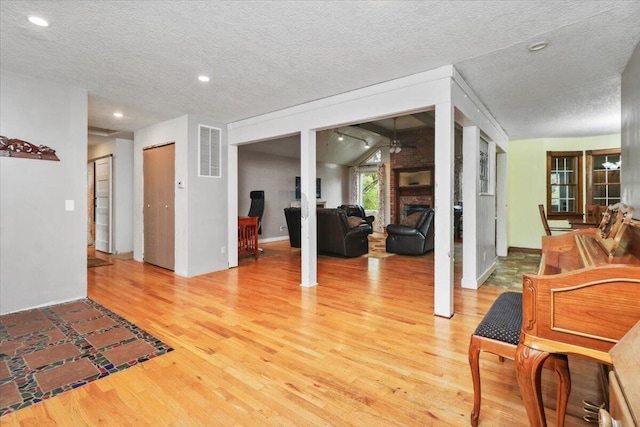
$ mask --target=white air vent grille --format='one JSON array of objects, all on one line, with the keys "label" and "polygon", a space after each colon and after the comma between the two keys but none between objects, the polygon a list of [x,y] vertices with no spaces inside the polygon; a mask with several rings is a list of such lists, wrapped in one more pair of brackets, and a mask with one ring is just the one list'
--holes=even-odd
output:
[{"label": "white air vent grille", "polygon": [[199,176],[204,177],[214,177],[219,178],[221,175],[221,129],[200,125],[199,126]]}]

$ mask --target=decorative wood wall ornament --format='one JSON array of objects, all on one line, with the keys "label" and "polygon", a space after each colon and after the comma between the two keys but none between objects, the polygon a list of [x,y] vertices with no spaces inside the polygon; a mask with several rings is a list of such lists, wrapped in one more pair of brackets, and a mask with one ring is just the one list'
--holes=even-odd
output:
[{"label": "decorative wood wall ornament", "polygon": [[60,161],[52,148],[43,145],[37,146],[28,142],[18,139],[10,139],[4,136],[0,136],[0,156],[5,157],[12,157]]}]

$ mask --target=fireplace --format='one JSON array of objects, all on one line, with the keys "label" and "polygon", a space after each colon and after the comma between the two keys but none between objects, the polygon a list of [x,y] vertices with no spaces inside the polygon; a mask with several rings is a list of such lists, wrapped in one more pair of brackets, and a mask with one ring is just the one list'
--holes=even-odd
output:
[{"label": "fireplace", "polygon": [[407,216],[413,213],[422,211],[433,206],[433,187],[432,183],[433,171],[433,166],[427,166],[423,167],[401,168],[395,168],[392,183],[394,203],[392,215],[392,223],[398,223]]}]

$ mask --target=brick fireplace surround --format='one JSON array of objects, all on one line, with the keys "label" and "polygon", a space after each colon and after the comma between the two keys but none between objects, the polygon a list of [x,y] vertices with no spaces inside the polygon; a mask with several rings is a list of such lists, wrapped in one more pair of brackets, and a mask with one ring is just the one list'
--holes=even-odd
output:
[{"label": "brick fireplace surround", "polygon": [[[390,179],[390,209],[391,207],[390,223],[399,223],[404,216],[404,205],[428,205],[433,208],[432,195],[421,192],[414,192],[418,194],[398,196],[397,188],[396,175],[395,171],[398,169],[411,168],[420,168],[434,165],[435,151],[434,143],[435,137],[435,130],[429,127],[420,129],[397,132],[398,139],[402,141],[410,141],[416,148],[404,147],[400,153],[392,153],[390,156],[391,174]],[[397,201],[397,197],[400,197],[399,213],[396,211]]]}]

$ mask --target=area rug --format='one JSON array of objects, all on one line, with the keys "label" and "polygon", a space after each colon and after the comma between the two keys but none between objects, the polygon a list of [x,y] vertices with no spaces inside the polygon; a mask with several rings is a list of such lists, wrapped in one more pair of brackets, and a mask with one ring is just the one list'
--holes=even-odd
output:
[{"label": "area rug", "polygon": [[363,255],[366,257],[380,259],[382,259],[390,257],[395,255],[397,255],[393,253],[379,252],[370,252],[370,253]]},{"label": "area rug", "polygon": [[90,268],[104,266],[112,265],[112,263],[99,258],[92,257],[88,257],[87,262],[87,268]]},{"label": "area rug", "polygon": [[368,254],[363,255],[366,257],[381,259],[389,257],[396,254],[386,252],[386,236],[384,233],[374,232],[368,236]]},{"label": "area rug", "polygon": [[0,316],[0,416],[10,413],[29,406],[172,351],[171,347],[104,307],[89,299],[83,299],[74,302],[51,306]]}]

